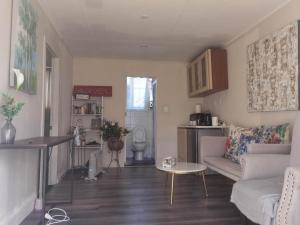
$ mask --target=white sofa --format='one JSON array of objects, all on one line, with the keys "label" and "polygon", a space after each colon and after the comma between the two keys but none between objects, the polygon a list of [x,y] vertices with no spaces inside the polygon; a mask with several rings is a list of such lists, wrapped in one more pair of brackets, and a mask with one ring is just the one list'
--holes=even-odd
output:
[{"label": "white sofa", "polygon": [[[245,216],[255,223],[263,225],[300,225],[300,137],[300,114],[298,111],[297,119],[294,126],[290,157],[287,168],[282,168],[282,164],[277,161],[282,157],[282,161],[286,160],[287,155],[278,154],[266,155],[269,157],[262,160],[262,156],[259,151],[252,154],[247,154],[242,157],[242,168],[249,168],[242,180],[238,181],[234,184],[231,196],[231,200]],[[275,156],[278,158],[275,162],[273,160]],[[275,170],[271,173],[267,172],[266,171]],[[285,175],[283,176],[284,171],[285,171]]]},{"label": "white sofa", "polygon": [[[221,137],[205,136],[201,138],[201,163],[205,165],[210,169],[219,173],[233,180],[237,181],[241,179],[249,179],[252,177],[269,177],[277,175],[280,173],[284,174],[284,170],[289,164],[291,145],[289,144],[251,144],[247,146],[247,157],[242,157],[241,161],[241,165],[233,162],[225,158],[224,156],[226,149],[226,143],[227,137]],[[263,166],[268,162],[268,167]]]}]

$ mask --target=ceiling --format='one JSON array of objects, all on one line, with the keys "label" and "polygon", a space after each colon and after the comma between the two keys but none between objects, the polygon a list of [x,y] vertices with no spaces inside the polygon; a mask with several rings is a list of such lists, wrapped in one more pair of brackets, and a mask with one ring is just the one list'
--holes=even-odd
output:
[{"label": "ceiling", "polygon": [[168,0],[40,0],[41,5],[72,54],[76,57],[94,57],[140,59],[186,61],[196,56],[205,48],[222,46],[243,33],[289,1],[289,0]]}]

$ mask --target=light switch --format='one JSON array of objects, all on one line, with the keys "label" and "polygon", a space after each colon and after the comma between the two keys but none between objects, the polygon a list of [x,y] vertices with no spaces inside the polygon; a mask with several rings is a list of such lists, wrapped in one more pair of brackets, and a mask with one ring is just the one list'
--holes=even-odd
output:
[{"label": "light switch", "polygon": [[169,107],[167,106],[163,106],[163,111],[164,113],[168,113],[169,111]]}]

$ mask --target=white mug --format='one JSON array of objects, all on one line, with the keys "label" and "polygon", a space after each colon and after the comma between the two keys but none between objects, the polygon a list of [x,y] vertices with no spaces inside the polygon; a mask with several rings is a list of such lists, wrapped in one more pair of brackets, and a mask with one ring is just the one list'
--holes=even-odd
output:
[{"label": "white mug", "polygon": [[218,126],[218,117],[212,117],[212,126]]}]

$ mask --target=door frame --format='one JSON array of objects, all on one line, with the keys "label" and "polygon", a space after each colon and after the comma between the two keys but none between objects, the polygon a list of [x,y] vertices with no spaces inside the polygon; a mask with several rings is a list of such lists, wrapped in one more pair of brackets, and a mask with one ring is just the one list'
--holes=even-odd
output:
[{"label": "door frame", "polygon": [[[42,91],[42,112],[41,131],[41,136],[44,136],[45,120],[46,93],[46,78],[47,74],[46,69],[46,55],[47,49],[51,49],[50,50],[53,56],[53,60],[52,65],[53,67],[51,75],[51,108],[51,112],[50,116],[51,120],[51,127],[52,125],[51,134],[53,136],[59,136],[60,107],[60,103],[59,99],[60,91],[60,61],[55,52],[48,41],[44,35],[43,46],[43,60]],[[52,150],[51,158],[49,162],[48,177],[48,185],[56,184],[59,182],[58,171],[57,172],[58,166],[57,167],[58,159],[58,148],[56,145]]]},{"label": "door frame", "polygon": [[[154,154],[154,159],[156,164],[157,158],[157,114],[158,116],[157,109],[157,101],[158,79],[155,77],[148,75],[125,75],[125,93],[124,95],[125,99],[124,120],[124,126],[126,126],[127,108],[127,78],[130,77],[131,77],[150,78],[156,81],[156,92],[154,96],[153,95],[153,99],[155,99],[155,107],[154,105],[155,110],[153,110],[154,113],[153,118],[154,122],[153,120],[154,126],[153,126],[154,150],[153,148]],[[127,158],[127,150],[126,141],[125,139],[124,146],[124,155],[123,159],[125,165],[126,164]]]}]

